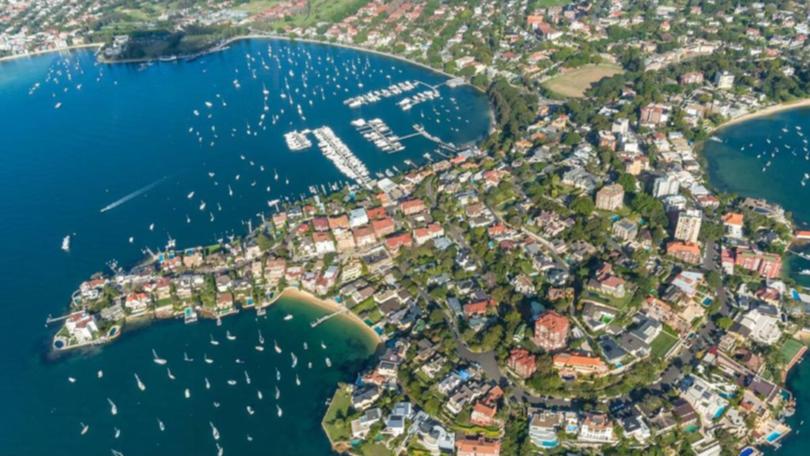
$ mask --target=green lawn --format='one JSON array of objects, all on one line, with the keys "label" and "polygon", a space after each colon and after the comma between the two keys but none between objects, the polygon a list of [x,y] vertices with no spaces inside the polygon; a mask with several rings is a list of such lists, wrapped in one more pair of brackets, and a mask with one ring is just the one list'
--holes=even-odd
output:
[{"label": "green lawn", "polygon": [[335,393],[322,421],[323,426],[332,442],[343,441],[348,441],[351,437],[350,421],[343,417],[348,417],[351,404],[351,397],[345,385],[340,385]]},{"label": "green lawn", "polygon": [[793,358],[801,349],[804,345],[799,341],[792,338],[788,338],[782,346],[780,350],[780,354],[785,364],[789,363]]},{"label": "green lawn", "polygon": [[660,359],[664,357],[670,349],[674,346],[678,339],[676,336],[663,329],[662,332],[651,342],[651,355],[653,358]]}]

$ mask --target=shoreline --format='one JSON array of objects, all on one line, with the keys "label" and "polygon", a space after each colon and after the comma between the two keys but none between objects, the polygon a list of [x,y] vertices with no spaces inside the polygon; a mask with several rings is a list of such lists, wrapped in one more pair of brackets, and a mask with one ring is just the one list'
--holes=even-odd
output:
[{"label": "shoreline", "polygon": [[730,119],[717,126],[709,132],[713,134],[727,127],[748,121],[764,117],[785,111],[806,107],[810,107],[810,98],[807,98],[798,100],[772,105],[753,112]]},{"label": "shoreline", "polygon": [[315,295],[303,290],[293,287],[287,287],[278,294],[266,307],[270,307],[278,301],[285,298],[292,299],[303,302],[307,305],[313,306],[331,312],[341,311],[346,310],[337,318],[344,317],[362,328],[374,341],[377,346],[382,342],[382,338],[356,314],[349,309],[333,300],[320,298]]},{"label": "shoreline", "polygon": [[0,63],[10,62],[26,58],[40,56],[51,53],[71,52],[77,50],[93,48],[100,49],[103,45],[103,43],[86,43],[88,44],[77,45],[73,45],[62,48],[44,50],[12,55],[8,56],[0,57]]}]

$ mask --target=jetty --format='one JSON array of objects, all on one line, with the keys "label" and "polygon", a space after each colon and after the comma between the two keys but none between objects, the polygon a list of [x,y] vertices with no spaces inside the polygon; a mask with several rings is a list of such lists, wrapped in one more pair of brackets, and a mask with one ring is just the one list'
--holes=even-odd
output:
[{"label": "jetty", "polygon": [[311,323],[311,327],[314,328],[323,323],[336,316],[340,315],[349,311],[349,308],[343,308],[334,312],[323,316],[312,322]]}]

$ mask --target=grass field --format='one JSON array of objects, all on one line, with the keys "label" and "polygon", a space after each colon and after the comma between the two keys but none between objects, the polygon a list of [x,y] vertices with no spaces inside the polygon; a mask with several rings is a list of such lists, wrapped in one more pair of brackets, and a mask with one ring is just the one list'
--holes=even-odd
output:
[{"label": "grass field", "polygon": [[783,360],[785,364],[789,363],[793,358],[801,349],[804,345],[799,341],[792,338],[788,338],[785,342],[781,348],[780,353]]},{"label": "grass field", "polygon": [[594,83],[606,77],[621,73],[622,69],[619,66],[611,64],[600,64],[596,65],[586,65],[582,67],[566,71],[566,72],[554,77],[543,83],[546,88],[560,95],[567,97],[582,97],[587,89]]},{"label": "grass field", "polygon": [[670,349],[674,346],[677,341],[677,337],[669,333],[665,329],[651,342],[651,356],[655,359],[660,359],[664,357]]}]

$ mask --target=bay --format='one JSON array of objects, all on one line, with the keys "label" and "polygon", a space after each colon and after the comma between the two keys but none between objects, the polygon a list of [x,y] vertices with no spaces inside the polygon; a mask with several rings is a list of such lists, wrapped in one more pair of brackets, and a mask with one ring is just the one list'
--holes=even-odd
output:
[{"label": "bay", "polygon": [[[337,381],[351,381],[374,348],[349,322],[338,318],[313,330],[305,323],[323,311],[300,303],[283,301],[269,310],[267,320],[256,321],[252,311],[226,320],[219,329],[209,321],[186,327],[180,323],[160,323],[128,333],[109,347],[53,360],[46,355],[54,329],[42,327],[46,315],[63,313],[76,285],[113,259],[127,267],[142,258],[144,247],[158,248],[174,237],[179,247],[211,243],[228,235],[246,233],[248,219],[257,224],[259,212],[269,212],[267,201],[306,194],[310,185],[347,180],[316,148],[291,153],[282,139],[286,131],[330,126],[373,173],[404,166],[405,158],[423,164],[423,153],[435,151],[437,145],[420,136],[405,140],[405,151],[389,155],[373,147],[348,122],[356,118],[382,118],[397,135],[406,135],[420,122],[432,134],[456,144],[472,143],[486,136],[490,117],[485,96],[469,87],[437,87],[441,97],[403,112],[392,98],[354,110],[343,104],[344,99],[404,81],[418,81],[431,86],[444,83],[447,77],[399,60],[334,46],[273,40],[243,40],[224,50],[192,61],[148,64],[96,65],[91,51],[44,55],[0,63],[0,235],[5,242],[0,269],[0,327],[1,396],[7,413],[0,414],[0,454],[107,453],[113,447],[127,454],[216,454],[208,421],[216,422],[226,454],[329,454],[329,447],[318,423]],[[298,347],[300,391],[293,385],[288,352],[254,351],[259,326],[268,342],[277,339],[281,347]],[[304,340],[312,351],[322,338],[334,367],[329,370],[321,358],[314,358],[312,372],[305,372]],[[282,372],[282,417],[278,419],[272,398],[276,367]],[[151,362],[153,347],[167,360],[177,380],[169,380],[164,368]],[[263,391],[265,405],[257,404],[256,392],[244,384],[244,368]],[[140,393],[135,384],[133,374],[138,371],[148,389]],[[70,253],[60,251],[63,236],[71,234]],[[217,361],[212,366],[198,363],[205,351]],[[120,413],[112,418],[107,397],[117,404]],[[230,343],[222,334],[227,329],[238,337]],[[208,334],[214,334],[222,344],[211,347]],[[212,389],[205,391],[201,381],[208,374]],[[282,311],[296,314],[292,321],[281,320]],[[112,426],[121,428],[121,438],[112,439]],[[224,381],[232,377],[240,382],[232,389]],[[182,362],[183,350],[197,362]],[[159,432],[157,418],[165,422],[166,432]],[[246,413],[247,404],[256,410],[252,417]],[[79,422],[90,426],[84,437]],[[263,90],[269,91],[265,112]],[[216,396],[222,407],[211,407]]]}]

